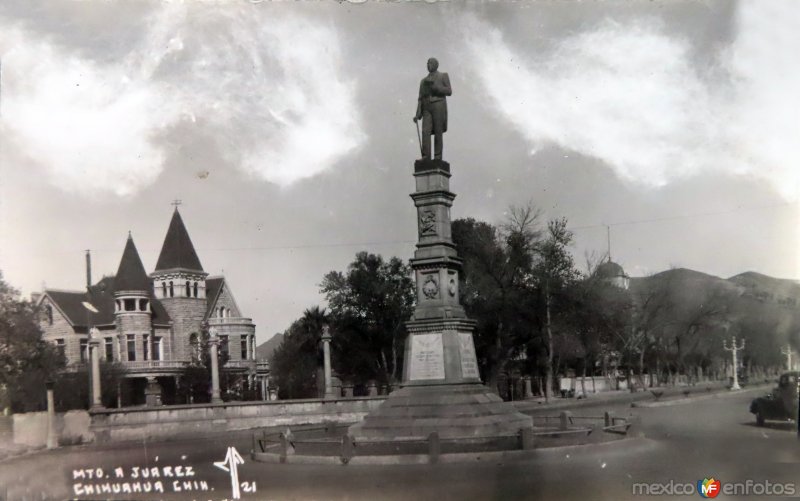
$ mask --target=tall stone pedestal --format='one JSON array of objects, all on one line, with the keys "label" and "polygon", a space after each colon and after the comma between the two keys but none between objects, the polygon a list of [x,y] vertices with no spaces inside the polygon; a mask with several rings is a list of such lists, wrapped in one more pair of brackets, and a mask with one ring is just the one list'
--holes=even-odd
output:
[{"label": "tall stone pedestal", "polygon": [[418,160],[415,164],[416,191],[411,196],[417,209],[419,241],[411,265],[415,272],[417,291],[417,305],[413,316],[406,324],[408,335],[405,348],[403,382],[400,389],[390,394],[384,403],[361,422],[350,427],[350,434],[356,437],[383,439],[406,437],[426,437],[434,431],[442,438],[467,437],[475,438],[517,433],[521,429],[533,428],[532,418],[520,413],[481,383],[472,334],[476,323],[468,318],[459,300],[458,289],[461,261],[451,237],[450,208],[456,195],[449,191],[450,165],[442,160]]}]

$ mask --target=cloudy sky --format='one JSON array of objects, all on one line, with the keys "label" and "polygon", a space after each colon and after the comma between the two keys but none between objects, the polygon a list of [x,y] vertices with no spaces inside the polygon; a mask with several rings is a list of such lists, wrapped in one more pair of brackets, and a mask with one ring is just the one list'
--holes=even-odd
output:
[{"label": "cloudy sky", "polygon": [[453,83],[444,153],[453,170],[452,189],[458,194],[452,215],[500,223],[508,206],[533,202],[549,217],[566,217],[575,232],[575,258],[606,252],[606,224],[611,226],[613,258],[635,277],[677,266],[726,277],[750,270],[782,278],[800,279],[798,190],[800,175],[800,30],[800,3],[785,1],[474,2],[469,4],[292,2],[42,2],[6,0],[0,6],[0,267],[6,279],[27,294],[42,288],[82,289],[84,279],[83,252],[92,249],[95,278],[115,272],[130,230],[147,269],[152,271],[171,216],[173,199],[183,200],[180,209],[206,272],[226,275],[241,308],[256,321],[259,342],[284,329],[306,308],[322,302],[318,286],[325,271],[345,268],[358,250],[411,258],[416,236],[412,170],[419,151],[413,122],[418,85],[428,57],[436,56]]}]

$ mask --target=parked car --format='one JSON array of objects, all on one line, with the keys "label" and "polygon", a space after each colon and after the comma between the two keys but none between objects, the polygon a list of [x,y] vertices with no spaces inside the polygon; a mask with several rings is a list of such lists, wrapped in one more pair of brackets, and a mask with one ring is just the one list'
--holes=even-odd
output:
[{"label": "parked car", "polygon": [[758,426],[763,426],[766,420],[778,420],[797,419],[798,407],[798,403],[797,382],[800,372],[788,372],[781,375],[778,381],[778,386],[768,395],[754,399],[750,405],[750,412],[756,415],[756,422]]}]

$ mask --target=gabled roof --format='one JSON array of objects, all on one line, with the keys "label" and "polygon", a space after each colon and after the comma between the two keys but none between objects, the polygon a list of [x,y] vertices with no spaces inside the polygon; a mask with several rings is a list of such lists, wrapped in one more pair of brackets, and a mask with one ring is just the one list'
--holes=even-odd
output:
[{"label": "gabled roof", "polygon": [[224,277],[210,277],[206,279],[206,287],[207,309],[205,316],[205,320],[212,316],[212,310],[216,304],[218,298],[224,284]]},{"label": "gabled roof", "polygon": [[[94,325],[114,324],[115,320],[115,312],[114,293],[117,289],[115,277],[105,277],[96,284],[91,287],[89,292],[46,290],[44,292],[74,327],[86,327],[89,320]],[[165,325],[170,321],[170,317],[160,302],[152,296],[152,285],[148,282],[147,290],[150,297],[152,315],[152,323],[160,325]],[[85,301],[91,303],[99,312],[88,317],[88,311],[81,303]]]},{"label": "gabled roof", "polygon": [[116,290],[125,291],[148,291],[150,288],[150,282],[132,238],[129,233],[126,244],[115,279]]},{"label": "gabled roof", "polygon": [[183,269],[202,272],[203,269],[192,243],[187,230],[176,206],[154,271],[174,269]]}]

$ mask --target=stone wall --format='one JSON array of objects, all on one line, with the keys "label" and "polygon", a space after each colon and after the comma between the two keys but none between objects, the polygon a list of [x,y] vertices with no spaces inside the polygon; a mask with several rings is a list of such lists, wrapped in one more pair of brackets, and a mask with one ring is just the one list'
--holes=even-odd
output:
[{"label": "stone wall", "polygon": [[265,402],[243,402],[216,404],[173,406],[166,406],[158,408],[114,409],[92,412],[90,431],[97,442],[113,442],[129,440],[140,440],[144,437],[155,440],[183,436],[189,436],[212,432],[239,430],[273,426],[296,426],[329,422],[351,423],[359,420],[382,403],[385,398],[361,397],[326,401],[317,399],[293,400]]},{"label": "stone wall", "polygon": [[[59,445],[69,445],[92,442],[95,438],[90,429],[90,417],[88,411],[69,411],[68,413],[55,413],[55,429]],[[45,447],[47,439],[47,412],[36,412],[32,413],[18,414],[13,415],[13,435],[14,443],[34,447]]]}]

